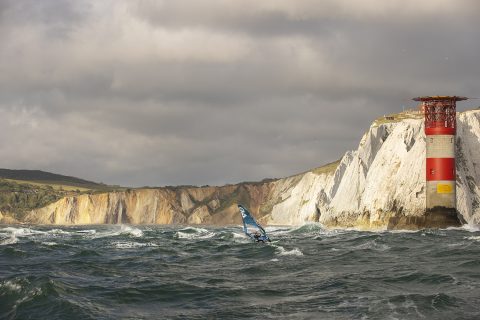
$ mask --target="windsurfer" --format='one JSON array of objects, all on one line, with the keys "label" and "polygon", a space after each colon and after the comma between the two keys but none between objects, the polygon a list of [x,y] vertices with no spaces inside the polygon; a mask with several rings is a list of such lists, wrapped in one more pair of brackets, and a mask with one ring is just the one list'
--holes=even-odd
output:
[{"label": "windsurfer", "polygon": [[258,231],[255,231],[254,236],[253,234],[254,239],[258,242],[264,242],[264,240],[261,235]]}]

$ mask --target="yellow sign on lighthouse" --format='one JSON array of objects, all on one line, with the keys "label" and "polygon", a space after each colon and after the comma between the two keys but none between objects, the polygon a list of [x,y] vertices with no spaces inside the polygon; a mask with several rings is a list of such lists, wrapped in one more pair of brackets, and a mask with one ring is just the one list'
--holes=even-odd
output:
[{"label": "yellow sign on lighthouse", "polygon": [[452,193],[453,192],[453,188],[452,185],[448,184],[439,184],[441,183],[437,184],[437,193],[444,194]]}]

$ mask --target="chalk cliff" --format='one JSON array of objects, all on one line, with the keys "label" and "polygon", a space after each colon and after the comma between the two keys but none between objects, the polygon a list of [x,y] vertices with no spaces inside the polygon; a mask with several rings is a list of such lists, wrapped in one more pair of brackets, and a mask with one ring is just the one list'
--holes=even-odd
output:
[{"label": "chalk cliff", "polygon": [[[263,223],[294,225],[312,221],[320,222],[327,227],[338,228],[350,227],[364,229],[413,229],[427,227],[446,227],[450,225],[449,221],[425,216],[425,138],[422,119],[419,115],[403,113],[387,120],[383,118],[376,120],[362,138],[357,150],[347,152],[338,162],[287,178],[219,187],[172,187],[149,189],[134,189],[129,191],[67,197],[45,207],[31,212],[25,217],[25,222],[45,224],[90,224],[113,223],[151,224],[237,224],[241,222],[235,203],[244,203]],[[480,224],[480,109],[458,113],[456,150],[457,162],[457,207],[462,219],[470,224]]]}]

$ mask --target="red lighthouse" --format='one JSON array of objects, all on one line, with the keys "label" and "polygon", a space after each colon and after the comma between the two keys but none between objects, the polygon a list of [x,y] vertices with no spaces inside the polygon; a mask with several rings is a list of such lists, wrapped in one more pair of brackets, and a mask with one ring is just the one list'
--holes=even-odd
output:
[{"label": "red lighthouse", "polygon": [[468,100],[466,97],[450,96],[428,96],[414,98],[413,100],[422,102],[422,108],[424,112],[425,118],[426,150],[426,212],[428,217],[431,213],[435,216],[458,222],[456,207],[456,187],[455,154],[456,116],[456,101]]}]

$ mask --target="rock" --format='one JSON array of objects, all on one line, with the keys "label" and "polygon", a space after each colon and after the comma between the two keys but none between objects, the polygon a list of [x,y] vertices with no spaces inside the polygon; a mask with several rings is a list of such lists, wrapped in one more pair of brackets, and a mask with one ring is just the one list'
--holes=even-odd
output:
[{"label": "rock", "polygon": [[207,206],[203,205],[195,209],[190,217],[188,218],[187,223],[192,224],[205,224],[210,216],[210,213]]}]

